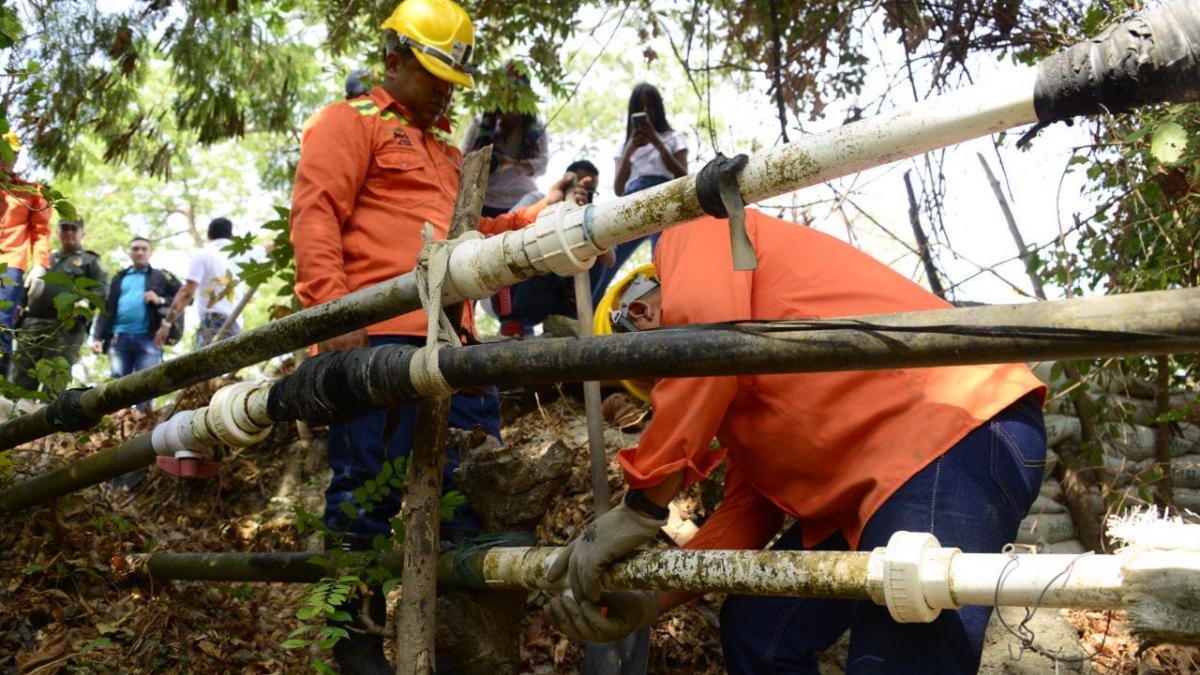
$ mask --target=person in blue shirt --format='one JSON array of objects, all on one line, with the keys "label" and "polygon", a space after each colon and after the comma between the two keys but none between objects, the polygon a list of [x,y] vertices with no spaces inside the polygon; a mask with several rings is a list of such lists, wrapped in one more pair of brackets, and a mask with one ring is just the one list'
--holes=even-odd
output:
[{"label": "person in blue shirt", "polygon": [[109,354],[112,377],[118,378],[158,364],[162,358],[162,349],[154,344],[155,334],[163,322],[165,315],[181,285],[177,278],[169,272],[151,267],[152,244],[147,238],[137,237],[130,241],[128,252],[132,265],[116,275],[112,281],[107,298],[107,312],[97,316],[92,333],[93,341],[91,346],[93,353],[105,352]]}]

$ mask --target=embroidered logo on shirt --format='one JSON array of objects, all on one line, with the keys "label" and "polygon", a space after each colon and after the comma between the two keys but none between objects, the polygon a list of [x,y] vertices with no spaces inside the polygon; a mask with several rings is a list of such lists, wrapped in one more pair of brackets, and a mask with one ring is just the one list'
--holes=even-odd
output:
[{"label": "embroidered logo on shirt", "polygon": [[396,142],[400,145],[406,147],[413,147],[412,141],[406,132],[402,127],[397,126],[392,128],[391,131]]}]

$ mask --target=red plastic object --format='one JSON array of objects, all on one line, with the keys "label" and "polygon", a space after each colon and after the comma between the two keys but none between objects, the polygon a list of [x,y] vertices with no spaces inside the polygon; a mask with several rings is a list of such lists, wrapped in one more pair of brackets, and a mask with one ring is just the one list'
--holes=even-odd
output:
[{"label": "red plastic object", "polygon": [[200,479],[206,479],[216,474],[220,466],[219,462],[206,461],[193,458],[177,458],[160,456],[155,458],[157,468],[177,478]]}]

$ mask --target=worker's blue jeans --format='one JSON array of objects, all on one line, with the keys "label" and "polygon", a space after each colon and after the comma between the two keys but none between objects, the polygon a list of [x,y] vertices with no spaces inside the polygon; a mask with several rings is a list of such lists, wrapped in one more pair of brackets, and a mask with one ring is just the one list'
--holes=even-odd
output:
[{"label": "worker's blue jeans", "polygon": [[[729,596],[722,607],[720,622],[726,669],[731,673],[819,673],[814,652],[828,648],[849,628],[851,633],[846,672],[852,675],[870,673],[943,675],[978,672],[984,635],[992,610],[985,606],[966,606],[956,612],[945,611],[931,624],[895,624],[885,607],[866,601]],[[859,551],[886,545],[894,531],[932,532],[943,546],[957,547],[967,552],[998,552],[1015,537],[1018,525],[1038,493],[1045,462],[1045,434],[1039,401],[1031,393],[981,426],[908,481],[873,515],[862,534]],[[801,550],[801,523],[795,524],[780,538],[774,549]],[[820,550],[846,550],[849,546],[839,533],[813,548]]]},{"label": "worker's blue jeans", "polygon": [[[410,455],[413,440],[416,405],[406,405],[399,408],[395,430],[385,449],[382,438],[388,419],[388,410],[377,410],[347,423],[329,425],[327,457],[333,474],[326,496],[325,524],[333,531],[369,536],[391,533],[390,519],[400,510],[400,494],[395,491],[370,511],[359,510],[358,518],[352,518],[343,510],[342,503],[357,504],[353,491],[378,475],[385,457],[389,461]],[[453,396],[449,420],[450,427],[470,430],[478,426],[490,435],[500,438],[499,401],[493,387],[481,396],[462,393]],[[480,528],[478,516],[468,504],[456,508],[454,520],[443,526],[443,539],[477,534]],[[370,336],[371,346],[396,343],[419,345],[425,343],[423,339],[405,336]],[[443,488],[444,492],[453,489],[452,471],[458,464],[456,453],[450,452],[446,461]]]},{"label": "worker's blue jeans", "polygon": [[13,340],[12,330],[15,322],[16,313],[23,289],[23,270],[10,266],[0,277],[0,323],[0,377],[8,378],[8,366],[11,359]]}]

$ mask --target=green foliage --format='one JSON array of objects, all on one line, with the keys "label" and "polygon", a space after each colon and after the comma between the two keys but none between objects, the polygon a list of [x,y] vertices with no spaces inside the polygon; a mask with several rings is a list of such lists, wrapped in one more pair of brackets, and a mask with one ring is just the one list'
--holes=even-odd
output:
[{"label": "green foliage", "polygon": [[[1200,232],[1200,105],[1152,106],[1092,124],[1093,144],[1077,151],[1068,164],[1068,171],[1084,171],[1087,181],[1086,195],[1095,208],[1089,213],[1075,214],[1076,227],[1040,255],[1035,268],[1041,279],[1062,289],[1068,297],[1107,293],[1127,293],[1200,286],[1200,258],[1195,254]],[[1155,357],[1077,363],[1084,376],[1085,392],[1091,387],[1102,370],[1153,382],[1160,373]],[[1068,40],[1094,36],[1125,12],[1140,8],[1133,2],[1093,2],[1084,10],[1082,22],[1062,29]],[[1200,384],[1196,356],[1182,354],[1169,357],[1165,364],[1168,388],[1193,390]],[[1130,491],[1110,494],[1113,504],[1126,504],[1129,500],[1153,502],[1151,489],[1162,481],[1164,467],[1155,465],[1137,475]],[[1161,413],[1154,422],[1164,424],[1197,419],[1195,404]],[[1102,462],[1102,448],[1085,446],[1083,456],[1098,467]],[[1098,419],[1112,418],[1120,413],[1098,404],[1095,411]]]}]

